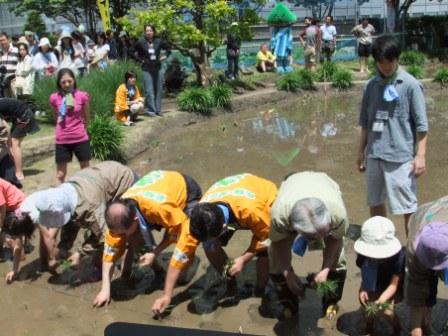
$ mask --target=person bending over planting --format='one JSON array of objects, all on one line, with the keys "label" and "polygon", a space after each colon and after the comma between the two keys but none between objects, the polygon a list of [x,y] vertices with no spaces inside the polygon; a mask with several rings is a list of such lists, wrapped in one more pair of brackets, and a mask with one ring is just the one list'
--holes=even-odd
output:
[{"label": "person bending over planting", "polygon": [[[234,277],[240,274],[246,264],[257,255],[257,280],[256,295],[263,295],[268,279],[268,270],[267,249],[270,224],[270,210],[277,193],[277,189],[274,183],[270,181],[251,174],[241,174],[222,179],[214,184],[205,194],[199,203],[192,210],[189,230],[181,233],[180,241],[174,253],[174,257],[182,264],[190,262],[191,255],[185,252],[185,246],[189,246],[194,253],[200,241],[203,242],[204,250],[212,265],[221,275],[229,259],[222,247],[226,245],[237,229],[251,230],[253,234],[251,242],[248,248],[241,256],[234,259],[227,272],[227,276]],[[167,307],[171,301],[175,284],[180,274],[180,269],[170,266],[165,283],[164,294],[154,302],[152,310],[156,314],[161,314]],[[191,234],[192,238],[188,238]]]},{"label": "person bending over planting", "polygon": [[[289,175],[282,183],[271,213],[272,223],[269,237],[271,241],[269,252],[270,275],[278,295],[279,302],[281,306],[275,317],[282,319],[289,317],[298,312],[298,301],[297,297],[303,293],[303,287],[298,277],[291,266],[291,248],[294,244],[295,253],[303,256],[306,251],[308,243],[312,241],[319,241],[323,247],[323,258],[321,270],[314,276],[313,283],[322,284],[330,280],[335,281],[337,285],[335,292],[322,296],[323,315],[331,319],[337,312],[337,303],[341,298],[346,275],[345,260],[343,254],[343,240],[348,224],[347,214],[338,184],[324,173],[314,172],[302,172]],[[271,315],[269,301],[263,300],[260,309],[261,315]]]},{"label": "person bending over planting", "polygon": [[[157,170],[149,173],[140,179],[119,199],[108,204],[105,213],[106,222],[108,227],[106,234],[103,256],[102,277],[102,286],[93,303],[94,307],[99,307],[110,302],[110,288],[114,265],[127,249],[122,276],[128,276],[132,261],[133,253],[143,242],[145,252],[140,258],[140,266],[157,266],[156,257],[172,243],[178,244],[178,237],[184,232],[188,232],[189,216],[191,209],[200,199],[202,195],[201,189],[193,178],[174,171],[167,171]],[[191,263],[184,264],[178,260],[176,251],[171,260],[170,267],[176,267],[185,271]],[[160,230],[165,228],[164,237],[157,246],[151,230]],[[194,249],[187,247],[190,255],[194,255]],[[191,240],[194,247],[195,240]]]}]

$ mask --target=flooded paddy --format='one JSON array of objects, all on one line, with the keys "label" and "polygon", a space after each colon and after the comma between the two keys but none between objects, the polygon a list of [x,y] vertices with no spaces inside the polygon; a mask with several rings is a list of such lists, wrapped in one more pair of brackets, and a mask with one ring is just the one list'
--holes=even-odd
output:
[{"label": "flooded paddy", "polygon": [[[291,172],[307,170],[324,171],[340,185],[351,223],[361,224],[368,216],[364,176],[357,171],[356,163],[358,140],[357,119],[362,90],[345,93],[331,92],[326,100],[322,88],[320,92],[298,96],[289,100],[252,109],[248,103],[248,111],[224,114],[210,119],[204,119],[186,126],[166,125],[163,135],[152,143],[152,149],[131,160],[128,164],[141,174],[156,169],[178,170],[195,178],[200,184],[204,191],[219,178],[243,172],[248,172],[270,179],[279,185],[285,175]],[[153,319],[151,309],[153,301],[161,294],[160,290],[114,301],[106,308],[92,309],[91,304],[100,286],[100,282],[71,286],[55,283],[48,273],[36,273],[36,250],[22,264],[20,279],[11,285],[0,283],[0,299],[3,335],[102,335],[106,326],[113,322],[126,322],[195,328],[261,335],[338,335],[332,324],[325,331],[316,327],[320,312],[320,299],[314,291],[308,290],[300,306],[299,323],[279,323],[275,320],[259,317],[257,309],[261,299],[254,298],[243,299],[235,306],[227,307],[219,305],[203,315],[191,309],[191,296],[200,292],[201,286],[207,286],[206,272],[208,264],[201,248],[197,252],[201,262],[191,287],[183,286],[176,289],[177,299],[176,306],[166,319],[159,321]],[[448,194],[446,176],[448,133],[448,97],[446,90],[427,90],[430,127],[427,160],[427,172],[417,181],[420,204]],[[352,240],[346,239],[348,273],[343,298],[340,304],[342,312],[351,312],[359,307],[357,296],[360,280],[359,271],[356,266]],[[30,176],[26,182],[27,191],[45,187],[54,182],[54,165],[52,158],[37,163],[27,169]],[[301,277],[320,268],[321,252],[309,252],[304,258],[294,257],[294,268]],[[238,231],[226,250],[233,257],[238,256],[249,245],[250,233]],[[404,229],[401,217],[393,217],[400,240],[404,243]],[[9,263],[0,263],[0,275],[4,276],[10,267]],[[448,290],[439,286],[439,297],[448,299]],[[76,168],[70,165],[69,176]]]}]

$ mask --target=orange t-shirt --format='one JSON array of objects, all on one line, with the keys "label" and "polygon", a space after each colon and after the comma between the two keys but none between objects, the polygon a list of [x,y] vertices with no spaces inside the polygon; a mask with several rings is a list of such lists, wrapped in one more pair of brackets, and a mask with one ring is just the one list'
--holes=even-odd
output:
[{"label": "orange t-shirt", "polygon": [[[270,228],[270,210],[273,204],[277,194],[277,189],[274,183],[270,181],[251,174],[241,174],[225,178],[217,182],[206,192],[201,201],[213,203],[218,202],[223,202],[229,204],[238,222],[239,229],[247,229],[252,231],[253,235],[248,251],[253,252],[258,252],[266,249],[269,241],[268,237]],[[191,255],[193,255],[198,245],[198,241],[191,237],[189,227],[185,229],[183,228],[170,264],[173,267],[179,268],[191,261]]]},{"label": "orange t-shirt", "polygon": [[5,205],[8,212],[15,211],[22,203],[26,197],[22,191],[12,184],[5,180],[0,178],[0,206]]},{"label": "orange t-shirt", "polygon": [[[134,199],[137,202],[142,215],[148,223],[160,226],[166,230],[165,237],[171,242],[177,242],[181,229],[189,226],[189,219],[183,210],[186,206],[187,196],[187,187],[184,177],[180,173],[173,171],[164,171],[160,170],[151,172],[140,179],[127,191],[121,197]],[[107,231],[105,239],[105,246],[103,256],[103,261],[110,262],[114,262],[121,257],[124,252],[126,245],[126,239],[124,236],[114,235]]]}]

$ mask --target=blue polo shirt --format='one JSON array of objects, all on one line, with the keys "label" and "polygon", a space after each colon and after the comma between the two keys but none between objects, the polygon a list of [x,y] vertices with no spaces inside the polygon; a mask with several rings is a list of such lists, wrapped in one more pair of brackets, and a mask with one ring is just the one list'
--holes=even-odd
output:
[{"label": "blue polo shirt", "polygon": [[[398,94],[398,99],[388,102],[383,97],[385,88],[387,84],[383,82],[381,77],[377,76],[369,81],[365,88],[363,96],[359,120],[359,125],[368,131],[367,144],[367,158],[379,159],[390,162],[401,163],[412,161],[415,155],[416,139],[416,133],[424,133],[428,131],[428,123],[426,111],[425,99],[422,86],[415,78],[399,67],[395,79],[391,84],[395,87]],[[378,131],[378,127],[374,130],[379,122],[381,131]]]}]

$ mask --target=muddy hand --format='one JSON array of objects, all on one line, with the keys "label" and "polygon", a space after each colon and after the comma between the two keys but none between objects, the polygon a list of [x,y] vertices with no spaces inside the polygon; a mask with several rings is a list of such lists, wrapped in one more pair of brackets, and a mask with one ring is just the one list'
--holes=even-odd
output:
[{"label": "muddy hand", "polygon": [[159,315],[164,312],[166,308],[167,308],[171,301],[171,299],[169,296],[165,295],[163,295],[163,296],[157,299],[154,303],[152,309],[153,314],[155,315]]},{"label": "muddy hand", "polygon": [[5,278],[7,283],[10,284],[15,280],[15,277],[16,275],[14,271],[11,271],[7,273],[6,278]]},{"label": "muddy hand", "polygon": [[146,266],[151,267],[154,262],[155,258],[155,254],[151,252],[148,252],[141,256],[139,260],[140,264],[141,267]]},{"label": "muddy hand", "polygon": [[104,305],[108,305],[110,302],[110,292],[108,291],[102,291],[104,290],[100,291],[94,300],[93,305],[93,307],[98,308]]}]

